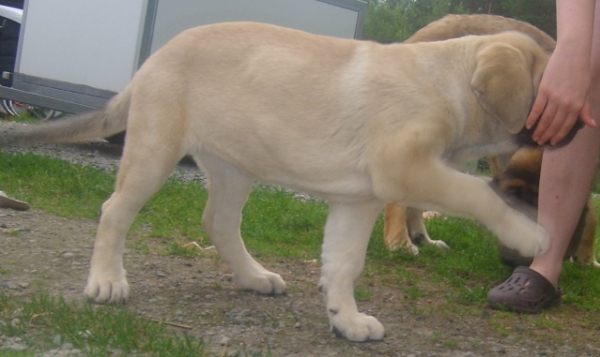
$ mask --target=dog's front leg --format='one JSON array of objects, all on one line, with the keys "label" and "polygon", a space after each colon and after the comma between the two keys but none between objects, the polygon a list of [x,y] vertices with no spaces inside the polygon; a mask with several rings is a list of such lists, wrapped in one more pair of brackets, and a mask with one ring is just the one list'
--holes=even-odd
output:
[{"label": "dog's front leg", "polygon": [[349,204],[335,203],[330,204],[329,213],[325,230],[322,258],[323,264],[319,288],[324,293],[331,329],[337,336],[346,338],[352,341],[382,340],[385,331],[383,325],[375,318],[359,312],[354,297],[354,284],[363,269],[368,242],[376,219],[384,204],[379,201],[366,202]]},{"label": "dog's front leg", "polygon": [[[440,162],[428,165],[422,165],[418,173],[411,176],[407,182],[410,189],[408,199],[411,203],[434,208],[451,213],[473,218],[485,225],[508,247],[518,250],[521,255],[529,257],[546,252],[550,246],[550,240],[546,231],[524,215],[509,207],[489,186],[485,180],[452,169]],[[430,179],[435,177],[435,183]]]}]

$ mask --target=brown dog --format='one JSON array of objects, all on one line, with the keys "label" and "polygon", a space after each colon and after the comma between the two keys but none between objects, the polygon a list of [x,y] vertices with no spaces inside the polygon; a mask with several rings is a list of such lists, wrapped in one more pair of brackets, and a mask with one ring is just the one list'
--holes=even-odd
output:
[{"label": "brown dog", "polygon": [[[488,162],[493,178],[491,186],[499,192],[510,206],[528,214],[534,220],[537,214],[539,183],[543,152],[543,148],[525,148],[515,152],[504,168],[498,157],[489,157]],[[579,220],[578,224],[565,255],[565,259],[572,258],[577,264],[586,265],[600,266],[595,257],[595,233],[598,219],[593,206],[592,196],[590,195]],[[531,264],[532,259],[521,256],[518,252],[508,248],[501,244],[499,251],[500,256],[507,264],[515,266],[527,266]]]}]

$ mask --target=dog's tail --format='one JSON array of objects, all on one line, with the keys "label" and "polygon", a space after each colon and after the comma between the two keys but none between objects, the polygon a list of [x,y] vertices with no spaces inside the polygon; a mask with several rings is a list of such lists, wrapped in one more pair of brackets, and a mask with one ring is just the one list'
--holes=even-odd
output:
[{"label": "dog's tail", "polygon": [[24,143],[67,143],[84,142],[101,138],[105,138],[123,131],[126,129],[131,96],[131,89],[129,85],[128,87],[112,99],[101,109],[80,115],[67,117],[63,119],[53,120],[42,124],[23,126],[17,129],[0,134],[0,145]]}]

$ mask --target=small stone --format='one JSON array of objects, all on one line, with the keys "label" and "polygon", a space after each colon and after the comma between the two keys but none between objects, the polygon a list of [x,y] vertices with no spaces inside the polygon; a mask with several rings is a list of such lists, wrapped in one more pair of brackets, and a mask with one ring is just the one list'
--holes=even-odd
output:
[{"label": "small stone", "polygon": [[7,288],[13,290],[14,290],[18,289],[18,285],[12,282],[7,282],[6,285]]},{"label": "small stone", "polygon": [[5,348],[12,351],[17,352],[24,351],[28,348],[26,345],[19,343],[14,343],[12,344],[5,347]]},{"label": "small stone", "polygon": [[62,344],[61,346],[61,350],[66,351],[71,350],[75,347],[72,344],[67,342],[67,343]]},{"label": "small stone", "polygon": [[299,322],[298,322],[293,326],[297,329],[298,329],[302,327],[302,324]]},{"label": "small stone", "polygon": [[61,335],[55,335],[52,340],[53,344],[58,345],[62,344],[61,343],[62,338]]},{"label": "small stone", "polygon": [[159,270],[156,274],[158,275],[156,276],[162,277],[166,277],[166,274],[164,272],[160,271]]},{"label": "small stone", "polygon": [[230,340],[231,339],[225,336],[220,340],[220,345],[223,346],[227,346],[229,344]]},{"label": "small stone", "polygon": [[63,257],[66,258],[70,258],[74,257],[74,254],[70,252],[67,252],[63,254]]},{"label": "small stone", "polygon": [[79,333],[80,338],[81,337],[84,338],[88,338],[92,336],[92,334],[90,330],[86,330]]}]

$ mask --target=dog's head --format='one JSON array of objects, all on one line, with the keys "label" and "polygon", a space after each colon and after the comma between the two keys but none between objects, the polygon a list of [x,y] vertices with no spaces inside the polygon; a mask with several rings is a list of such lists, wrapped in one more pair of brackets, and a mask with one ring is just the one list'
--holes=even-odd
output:
[{"label": "dog's head", "polygon": [[[490,185],[499,195],[503,197],[508,204],[515,203],[514,208],[519,209],[519,204],[526,204],[534,208],[538,207],[539,182],[543,152],[543,148],[539,147],[537,148],[523,148],[515,152],[507,163],[505,167],[501,167],[494,158],[488,158],[488,164],[493,175],[493,179]],[[537,219],[533,215],[532,219]]]},{"label": "dog's head", "polygon": [[518,134],[523,128],[536,94],[544,70],[550,56],[536,42],[526,35],[516,32],[507,32],[501,34],[487,37],[487,41],[482,44],[476,53],[476,68],[471,81],[471,86],[482,108],[495,119],[511,134]]},{"label": "dog's head", "polygon": [[[532,220],[536,220],[539,194],[539,185],[543,153],[543,147],[523,148],[514,153],[505,167],[501,167],[494,158],[489,158],[488,161],[493,177],[489,184],[492,189],[511,207],[526,215]],[[500,244],[499,249],[500,258],[510,266],[527,266],[531,264],[532,258],[524,257],[517,251]],[[590,207],[586,206],[580,217],[576,229],[565,254],[565,259],[574,255],[582,238],[584,228],[588,222],[586,222],[587,211]]]},{"label": "dog's head", "polygon": [[[481,14],[471,15],[454,15],[452,14],[431,23],[418,31],[405,41],[407,43],[438,41],[467,36],[472,35],[487,35],[498,34],[509,31],[516,31],[524,34],[532,38],[548,55],[554,51],[556,43],[553,38],[534,26],[524,22],[513,19],[495,15],[485,15]],[[536,128],[535,126],[529,129],[523,128],[515,138],[517,146],[538,146],[537,142],[532,139],[532,135]],[[561,146],[570,142],[580,128],[584,127],[583,122],[578,121],[572,129],[561,142],[554,146]]]}]

